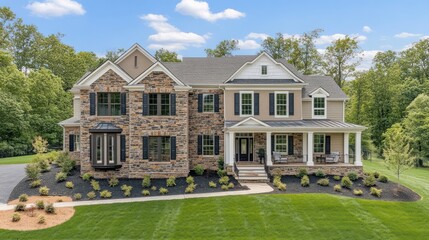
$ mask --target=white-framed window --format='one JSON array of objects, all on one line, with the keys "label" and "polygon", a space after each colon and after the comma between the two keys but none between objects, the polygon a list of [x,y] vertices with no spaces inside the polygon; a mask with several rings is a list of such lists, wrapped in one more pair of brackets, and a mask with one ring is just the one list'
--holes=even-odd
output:
[{"label": "white-framed window", "polygon": [[214,94],[203,94],[203,112],[214,112]]},{"label": "white-framed window", "polygon": [[312,95],[312,114],[313,118],[326,118],[327,114],[326,113],[327,111],[326,106],[327,108],[326,96],[322,94]]},{"label": "white-framed window", "polygon": [[80,135],[78,134],[76,134],[74,140],[75,141],[74,144],[74,151],[80,151]]},{"label": "white-framed window", "polygon": [[275,92],[275,116],[278,117],[288,117],[289,114],[288,113],[289,108],[288,103],[288,92]]},{"label": "white-framed window", "polygon": [[240,115],[243,116],[252,116],[253,114],[253,91],[245,91],[247,92],[241,91],[240,94]]},{"label": "white-framed window", "polygon": [[288,135],[286,134],[277,134],[275,135],[274,136],[275,145],[274,143],[275,148],[275,151],[278,152],[286,154],[288,153]]},{"label": "white-framed window", "polygon": [[314,134],[314,146],[313,144],[314,149],[314,153],[324,153],[325,151],[325,135],[323,134]]},{"label": "white-framed window", "polygon": [[203,135],[202,144],[202,154],[205,155],[214,155],[214,135]]},{"label": "white-framed window", "polygon": [[262,65],[261,68],[261,75],[267,75],[268,73],[268,66],[266,65]]}]

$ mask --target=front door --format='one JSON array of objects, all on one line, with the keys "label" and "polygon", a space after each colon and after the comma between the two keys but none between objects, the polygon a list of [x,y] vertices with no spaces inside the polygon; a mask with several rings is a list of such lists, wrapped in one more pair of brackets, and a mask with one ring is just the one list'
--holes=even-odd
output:
[{"label": "front door", "polygon": [[253,146],[253,138],[239,138],[239,160],[242,161],[251,161],[253,158],[253,152],[252,154]]}]

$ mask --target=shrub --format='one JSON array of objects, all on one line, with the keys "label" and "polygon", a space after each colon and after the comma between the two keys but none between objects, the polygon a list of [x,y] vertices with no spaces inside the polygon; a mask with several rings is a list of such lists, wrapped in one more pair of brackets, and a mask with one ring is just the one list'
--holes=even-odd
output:
[{"label": "shrub", "polygon": [[378,181],[380,182],[387,183],[388,181],[388,180],[387,176],[383,175],[381,175],[378,177]]},{"label": "shrub", "polygon": [[53,203],[50,203],[46,204],[45,208],[45,212],[48,214],[54,214],[55,212],[55,206],[54,208]]},{"label": "shrub", "polygon": [[219,183],[222,185],[227,185],[229,182],[229,177],[228,176],[224,176],[219,179]]},{"label": "shrub", "polygon": [[56,162],[56,163],[61,169],[64,164],[64,162],[69,160],[70,159],[69,154],[68,152],[62,151],[63,152],[59,152]]},{"label": "shrub", "polygon": [[295,175],[300,178],[301,178],[306,175],[308,175],[307,169],[305,168],[301,168],[297,171],[299,172]]},{"label": "shrub", "polygon": [[31,180],[37,180],[40,176],[41,175],[39,166],[37,165],[39,164],[31,163],[29,165],[28,163],[26,167],[25,168],[26,174],[28,179],[29,178]]},{"label": "shrub", "polygon": [[15,212],[12,216],[12,222],[17,222],[21,220],[20,214],[16,213]]},{"label": "shrub", "polygon": [[333,179],[336,181],[340,181],[341,179],[342,178],[338,175],[334,175],[336,176],[333,176]]},{"label": "shrub", "polygon": [[53,162],[57,162],[58,158],[60,153],[57,151],[52,151],[46,154],[45,155],[46,161],[47,159],[49,163],[52,164]]},{"label": "shrub", "polygon": [[354,195],[359,196],[363,195],[363,191],[360,189],[354,189],[353,192]]},{"label": "shrub", "polygon": [[75,188],[74,187],[74,186],[73,182],[69,181],[65,183],[65,187],[71,189]]},{"label": "shrub", "polygon": [[272,175],[275,177],[281,177],[282,173],[282,170],[280,168],[276,168],[272,170]]},{"label": "shrub", "polygon": [[95,180],[91,180],[91,185],[94,191],[100,191],[100,187],[99,182]]},{"label": "shrub", "polygon": [[227,175],[227,171],[223,169],[218,169],[217,172],[218,176],[221,177],[226,176]]},{"label": "shrub", "polygon": [[44,187],[40,187],[39,190],[39,194],[42,196],[47,196],[49,195],[49,191],[50,189],[46,186],[42,186]]},{"label": "shrub", "polygon": [[156,186],[152,186],[151,189],[153,191],[157,191],[157,187]]},{"label": "shrub", "polygon": [[103,198],[111,198],[112,194],[111,192],[107,190],[104,190],[100,192],[100,197]]},{"label": "shrub", "polygon": [[221,189],[225,191],[229,190],[229,187],[226,185],[221,185]]},{"label": "shrub", "polygon": [[23,203],[18,203],[15,207],[15,212],[21,211],[25,211],[26,205]]},{"label": "shrub", "polygon": [[232,189],[236,186],[231,182],[227,185],[229,189]]},{"label": "shrub", "polygon": [[381,197],[382,189],[378,189],[374,187],[371,187],[370,190],[370,194],[379,198]]},{"label": "shrub", "polygon": [[279,187],[278,186],[281,182],[281,176],[277,176],[279,175],[275,176],[274,176],[273,180],[273,184],[275,187]]},{"label": "shrub", "polygon": [[41,154],[47,152],[48,148],[48,141],[40,136],[35,136],[32,142],[33,151],[38,154]]},{"label": "shrub", "polygon": [[194,192],[194,191],[196,188],[196,184],[192,183],[188,185],[185,190],[185,193],[190,193]]},{"label": "shrub", "polygon": [[87,194],[88,199],[92,200],[96,198],[96,193],[93,191],[89,192]]},{"label": "shrub", "polygon": [[28,195],[26,194],[21,194],[19,197],[19,202],[27,202],[28,200]]},{"label": "shrub", "polygon": [[51,170],[50,162],[47,159],[47,155],[37,154],[32,160],[33,163],[37,164],[41,172],[47,172]]},{"label": "shrub", "polygon": [[82,175],[82,179],[85,181],[90,181],[93,177],[91,173],[85,173]]},{"label": "shrub", "polygon": [[349,189],[352,187],[353,183],[349,178],[350,177],[344,176],[341,180],[341,186]]},{"label": "shrub", "polygon": [[74,193],[74,199],[77,200],[81,200],[82,196],[80,193],[76,193],[75,195]]},{"label": "shrub", "polygon": [[376,178],[379,178],[380,174],[379,172],[375,171],[371,174]]},{"label": "shrub", "polygon": [[348,178],[352,181],[356,181],[358,178],[358,176],[356,172],[349,172],[347,176],[348,176]]},{"label": "shrub", "polygon": [[115,177],[113,177],[109,179],[108,183],[110,187],[114,187],[118,185],[119,184],[119,180]]},{"label": "shrub", "polygon": [[281,191],[286,191],[286,184],[281,182],[277,185],[277,188]]},{"label": "shrub", "polygon": [[159,193],[163,195],[164,195],[168,193],[168,189],[162,187],[159,189]]},{"label": "shrub", "polygon": [[334,186],[334,191],[339,192],[341,192],[342,188],[341,185],[337,184]]},{"label": "shrub", "polygon": [[203,175],[204,171],[205,171],[204,167],[200,164],[196,165],[194,168],[194,172],[198,175],[200,176]]},{"label": "shrub", "polygon": [[188,176],[186,179],[186,183],[190,184],[194,184],[194,178],[192,176]]},{"label": "shrub", "polygon": [[37,200],[35,204],[38,209],[44,209],[44,201],[40,200],[38,200],[38,202]]},{"label": "shrub", "polygon": [[149,175],[145,175],[142,182],[142,186],[145,188],[149,188],[151,185],[151,179]]},{"label": "shrub", "polygon": [[325,177],[325,174],[322,169],[320,169],[316,171],[314,175],[317,177],[321,178]]},{"label": "shrub", "polygon": [[319,179],[317,182],[318,185],[323,186],[329,186],[329,179],[327,178],[321,178],[323,179]]},{"label": "shrub", "polygon": [[125,197],[129,197],[131,196],[131,192],[133,188],[132,186],[124,185],[121,186],[121,190],[122,190]]},{"label": "shrub", "polygon": [[376,180],[374,176],[375,175],[370,174],[369,176],[365,177],[364,181],[363,182],[364,185],[368,187],[371,187],[376,185]]},{"label": "shrub", "polygon": [[41,185],[41,181],[42,180],[38,179],[33,181],[29,184],[31,188],[34,188],[42,186]]},{"label": "shrub", "polygon": [[148,190],[143,190],[142,193],[143,196],[149,196],[150,195],[150,191]]},{"label": "shrub", "polygon": [[224,160],[222,156],[221,155],[217,161],[218,167],[218,169],[224,169]]},{"label": "shrub", "polygon": [[215,182],[211,181],[209,183],[209,187],[212,188],[216,188],[217,186],[217,184]]},{"label": "shrub", "polygon": [[176,186],[175,180],[177,179],[174,177],[169,177],[166,181],[167,188],[168,187],[172,187]]},{"label": "shrub", "polygon": [[46,221],[44,216],[39,216],[38,223],[39,224],[44,224]]},{"label": "shrub", "polygon": [[61,171],[67,174],[68,175],[69,175],[71,171],[75,168],[76,164],[77,163],[73,160],[69,158],[70,159],[68,159],[64,161],[62,166],[61,167]]},{"label": "shrub", "polygon": [[306,175],[304,175],[301,179],[301,186],[304,187],[308,187],[310,185],[310,181],[308,176]]},{"label": "shrub", "polygon": [[55,176],[56,181],[59,182],[65,181],[67,178],[67,174],[63,172],[58,172]]}]

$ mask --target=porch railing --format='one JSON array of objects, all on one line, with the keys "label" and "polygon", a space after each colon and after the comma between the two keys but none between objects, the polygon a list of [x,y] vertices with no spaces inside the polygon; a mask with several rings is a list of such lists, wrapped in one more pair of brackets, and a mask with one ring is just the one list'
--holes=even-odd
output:
[{"label": "porch railing", "polygon": [[[282,160],[280,161],[275,161],[274,157],[272,157],[272,161],[274,165],[279,164],[294,164],[305,163],[305,165],[308,161],[308,155],[304,154],[305,155],[286,155],[282,156]],[[332,159],[329,159],[330,155],[328,154],[319,154],[315,153],[314,155],[313,153],[313,162],[316,164],[327,164],[325,165],[340,163],[344,163],[344,160],[346,155],[342,154],[339,155],[338,161],[332,161]],[[348,155],[349,159],[349,164],[354,164],[355,160],[355,158],[354,154],[350,154]]]}]

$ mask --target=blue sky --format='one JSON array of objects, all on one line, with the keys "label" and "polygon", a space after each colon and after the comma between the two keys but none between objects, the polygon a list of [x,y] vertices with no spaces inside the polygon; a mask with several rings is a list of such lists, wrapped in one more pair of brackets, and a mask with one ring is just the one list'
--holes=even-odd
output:
[{"label": "blue sky", "polygon": [[267,0],[263,1],[243,0],[125,0],[0,0],[0,5],[9,7],[28,24],[35,24],[43,34],[64,33],[64,42],[81,51],[92,51],[102,56],[107,50],[126,48],[137,42],[153,53],[157,48],[164,47],[175,51],[184,56],[205,56],[204,48],[212,48],[222,39],[233,39],[240,40],[240,50],[235,54],[252,54],[257,52],[264,37],[273,36],[278,32],[292,36],[318,28],[323,29],[322,37],[317,40],[317,48],[324,49],[329,42],[347,34],[358,38],[363,54],[362,68],[368,68],[371,60],[376,52],[390,49],[398,51],[408,47],[414,42],[429,35],[429,13],[429,1],[362,0],[358,1],[333,0],[319,1],[295,1]]}]

